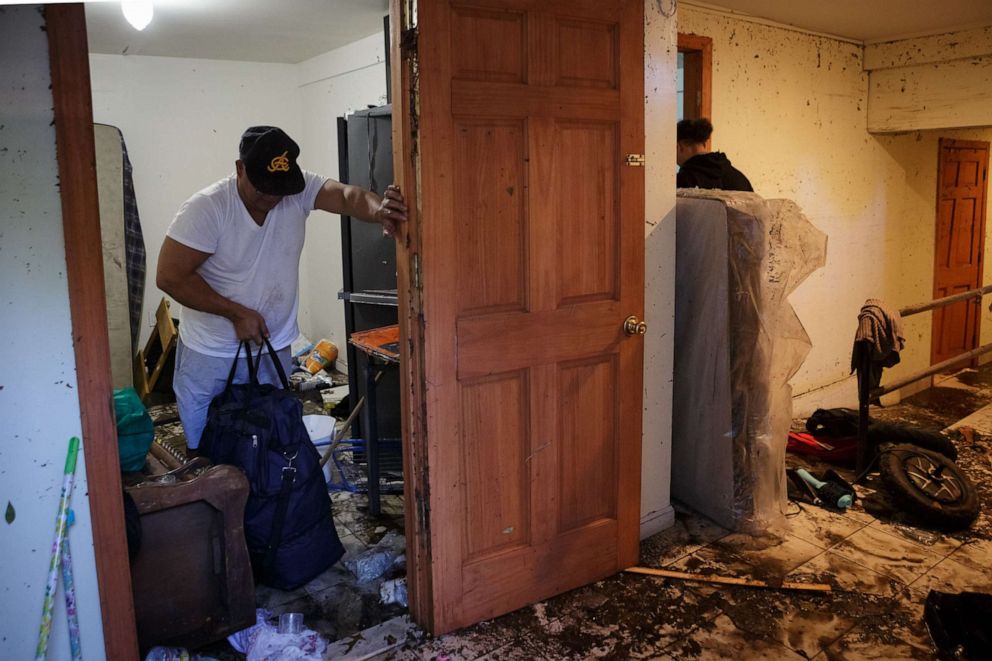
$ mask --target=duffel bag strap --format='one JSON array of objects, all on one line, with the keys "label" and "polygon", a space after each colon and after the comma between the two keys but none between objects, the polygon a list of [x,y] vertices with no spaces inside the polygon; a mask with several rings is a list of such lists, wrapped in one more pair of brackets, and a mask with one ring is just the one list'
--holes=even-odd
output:
[{"label": "duffel bag strap", "polygon": [[[284,390],[289,390],[289,383],[285,371],[279,359],[268,338],[263,338],[265,348],[267,348],[268,353]],[[260,344],[255,363],[254,370],[251,374],[251,382],[257,384],[259,379],[257,374],[260,369],[262,360],[262,351],[263,347]],[[250,357],[250,347],[248,351]],[[251,370],[250,362],[249,366]]]},{"label": "duffel bag strap", "polygon": [[248,367],[249,379],[254,374],[255,370],[253,367],[252,357],[250,347],[246,341],[241,341],[236,352],[226,383],[226,387],[229,387],[233,384],[237,369],[239,359],[242,347],[245,347],[246,358]]},{"label": "duffel bag strap", "polygon": [[274,515],[264,562],[265,569],[272,568],[276,558],[276,553],[281,541],[285,518],[288,508],[290,493],[295,482],[297,470],[293,463],[298,454],[298,450],[291,456],[283,455],[287,460],[287,464],[282,470],[282,477],[280,489]]}]

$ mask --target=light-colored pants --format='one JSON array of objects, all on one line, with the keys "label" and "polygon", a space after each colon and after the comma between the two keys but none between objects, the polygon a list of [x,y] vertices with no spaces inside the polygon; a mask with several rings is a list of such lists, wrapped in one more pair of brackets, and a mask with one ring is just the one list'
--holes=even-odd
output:
[{"label": "light-colored pants", "polygon": [[[209,406],[212,400],[224,390],[234,357],[214,357],[197,352],[185,346],[180,338],[177,345],[173,386],[176,397],[178,412],[186,435],[188,448],[197,449],[206,423]],[[258,376],[260,382],[273,384],[281,387],[281,383],[267,351],[262,355]],[[233,383],[244,383],[248,381],[247,361],[242,350]],[[291,353],[289,346],[275,352],[288,377],[291,372]]]}]

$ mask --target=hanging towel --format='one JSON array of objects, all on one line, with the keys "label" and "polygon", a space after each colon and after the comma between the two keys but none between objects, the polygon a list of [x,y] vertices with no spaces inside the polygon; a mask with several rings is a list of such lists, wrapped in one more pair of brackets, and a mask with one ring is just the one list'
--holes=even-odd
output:
[{"label": "hanging towel", "polygon": [[[897,310],[891,309],[878,299],[867,299],[859,314],[859,325],[855,336],[851,362],[851,373],[855,372],[867,357],[869,364],[869,388],[874,389],[879,386],[883,369],[900,363],[899,352],[905,348],[905,338],[902,327],[901,318]],[[872,403],[879,404],[878,398],[873,398]]]}]

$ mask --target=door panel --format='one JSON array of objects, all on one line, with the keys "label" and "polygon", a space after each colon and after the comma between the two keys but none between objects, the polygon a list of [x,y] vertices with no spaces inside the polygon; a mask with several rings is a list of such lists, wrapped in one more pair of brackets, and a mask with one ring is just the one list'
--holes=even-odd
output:
[{"label": "door panel", "polygon": [[[935,264],[934,298],[939,298],[981,287],[985,233],[986,185],[989,143],[985,142],[958,141],[942,139],[940,143]],[[931,363],[937,363],[965,352],[978,346],[980,315],[980,303],[977,299],[956,303],[933,312],[932,350]]]},{"label": "door panel", "polygon": [[618,192],[616,163],[620,162],[616,124],[603,122],[585,123],[569,121],[557,123],[556,129],[557,191],[568,191],[568,204],[559,204],[558,243],[563,247],[558,256],[560,260],[561,306],[586,300],[616,298],[618,269],[619,228],[617,202]]},{"label": "door panel", "polygon": [[[523,310],[526,306],[526,242],[526,124],[521,120],[477,122],[456,121],[454,125],[454,190],[471,191],[472,195],[457,196],[453,202],[456,224],[454,237],[459,257],[458,272],[475,274],[458,289],[462,314],[479,314],[510,310]],[[500,218],[500,223],[486,223],[485,218]]]},{"label": "door panel", "polygon": [[[401,125],[409,130],[397,155],[401,184],[414,209],[401,242],[400,288],[406,309],[405,446],[416,501],[407,520],[419,541],[411,545],[411,609],[416,620],[438,634],[603,578],[637,561],[640,483],[642,341],[621,329],[627,315],[643,315],[643,168],[624,166],[624,155],[643,153],[643,1],[442,0],[418,5],[416,38],[394,39],[394,61],[401,62]],[[394,0],[394,12],[411,4]]]}]

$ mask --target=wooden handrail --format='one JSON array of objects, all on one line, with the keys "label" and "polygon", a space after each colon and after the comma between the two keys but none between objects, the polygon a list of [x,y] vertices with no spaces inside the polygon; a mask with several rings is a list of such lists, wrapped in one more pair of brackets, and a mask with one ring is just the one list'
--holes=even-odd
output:
[{"label": "wooden handrail", "polygon": [[[967,361],[992,350],[992,342],[931,366],[920,371],[905,377],[884,387],[879,387],[871,390],[870,397],[874,399],[899,389],[923,378],[930,376],[959,363]],[[992,285],[986,285],[981,288],[975,289],[926,302],[908,306],[899,310],[900,317],[904,317],[930,310],[973,298],[980,299],[986,294],[992,293]]]},{"label": "wooden handrail", "polygon": [[932,375],[956,364],[967,361],[992,350],[992,342],[931,366],[919,372],[905,377],[886,386],[873,389],[870,394],[872,400],[873,399],[897,390],[925,377]]},{"label": "wooden handrail", "polygon": [[900,317],[904,317],[933,309],[971,298],[976,298],[980,299],[984,295],[992,292],[992,285],[987,285],[979,289],[975,289],[923,303],[908,306],[899,310]]}]

